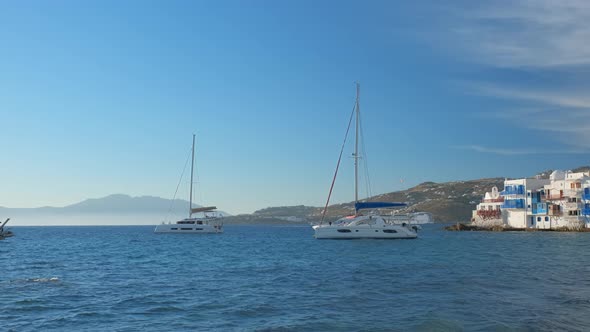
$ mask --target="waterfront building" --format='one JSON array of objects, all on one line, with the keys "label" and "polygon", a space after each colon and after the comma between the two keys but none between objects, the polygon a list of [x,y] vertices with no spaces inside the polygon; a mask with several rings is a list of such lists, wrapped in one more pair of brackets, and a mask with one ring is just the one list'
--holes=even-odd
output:
[{"label": "waterfront building", "polygon": [[507,227],[522,228],[552,229],[565,227],[572,228],[586,227],[590,229],[590,172],[557,171],[552,172],[548,179],[532,178],[505,180],[503,191],[497,193],[497,189],[492,188],[492,192],[486,194],[483,200],[476,208],[473,213],[472,221],[475,225],[486,226],[501,225]]},{"label": "waterfront building", "polygon": [[472,222],[480,226],[490,227],[495,226],[499,226],[503,225],[502,218],[501,210],[501,206],[504,202],[504,197],[500,196],[500,194],[497,187],[494,186],[490,192],[486,192],[483,200],[476,206],[476,210],[473,210],[472,218]]}]

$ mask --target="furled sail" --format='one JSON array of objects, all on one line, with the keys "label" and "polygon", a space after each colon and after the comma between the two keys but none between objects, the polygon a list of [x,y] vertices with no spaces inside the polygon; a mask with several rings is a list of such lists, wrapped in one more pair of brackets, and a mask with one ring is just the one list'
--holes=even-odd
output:
[{"label": "furled sail", "polygon": [[208,207],[192,208],[191,211],[191,213],[195,213],[202,212],[212,211],[218,209],[214,206],[210,206]]},{"label": "furled sail", "polygon": [[400,207],[407,206],[407,204],[406,203],[396,202],[359,202],[355,203],[355,210],[358,211],[364,209],[370,209],[387,208]]}]

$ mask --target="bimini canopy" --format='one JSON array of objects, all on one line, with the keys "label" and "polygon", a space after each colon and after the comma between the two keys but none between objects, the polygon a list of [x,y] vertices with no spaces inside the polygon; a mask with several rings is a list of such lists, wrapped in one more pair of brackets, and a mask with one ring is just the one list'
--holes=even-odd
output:
[{"label": "bimini canopy", "polygon": [[407,204],[406,203],[396,202],[357,202],[359,203],[355,203],[355,210],[358,211],[364,209],[371,209],[386,208],[390,208],[407,206]]},{"label": "bimini canopy", "polygon": [[208,206],[210,207],[205,207],[195,208],[191,209],[191,213],[206,212],[211,211],[217,209],[215,206]]}]

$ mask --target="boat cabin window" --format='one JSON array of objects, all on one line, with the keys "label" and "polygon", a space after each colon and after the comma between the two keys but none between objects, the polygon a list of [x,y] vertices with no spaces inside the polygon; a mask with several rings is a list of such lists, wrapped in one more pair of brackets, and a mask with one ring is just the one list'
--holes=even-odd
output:
[{"label": "boat cabin window", "polygon": [[397,231],[392,229],[384,229],[383,232],[386,233],[397,233]]},{"label": "boat cabin window", "polygon": [[192,228],[181,228],[181,230],[192,230]]},{"label": "boat cabin window", "polygon": [[197,220],[197,224],[201,225],[203,223],[200,219],[198,222]]},{"label": "boat cabin window", "polygon": [[339,229],[336,231],[343,233],[348,233],[352,231],[349,229]]},{"label": "boat cabin window", "polygon": [[203,230],[203,228],[196,228],[194,229],[198,231]]},{"label": "boat cabin window", "polygon": [[178,228],[171,228],[171,230],[178,230]]}]

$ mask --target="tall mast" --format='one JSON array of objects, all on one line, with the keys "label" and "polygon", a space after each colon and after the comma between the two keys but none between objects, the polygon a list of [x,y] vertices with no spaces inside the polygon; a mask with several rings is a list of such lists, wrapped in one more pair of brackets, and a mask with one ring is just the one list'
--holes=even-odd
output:
[{"label": "tall mast", "polygon": [[358,157],[359,159],[358,150],[359,127],[360,109],[359,101],[360,95],[360,84],[356,81],[356,114],[355,145],[354,159],[355,173],[355,203],[358,203]]},{"label": "tall mast", "polygon": [[193,134],[192,147],[191,167],[191,174],[190,185],[189,204],[189,218],[193,217],[192,216],[192,202],[193,188],[192,190],[193,183],[193,179],[194,159],[194,154],[195,138],[195,134]]}]

